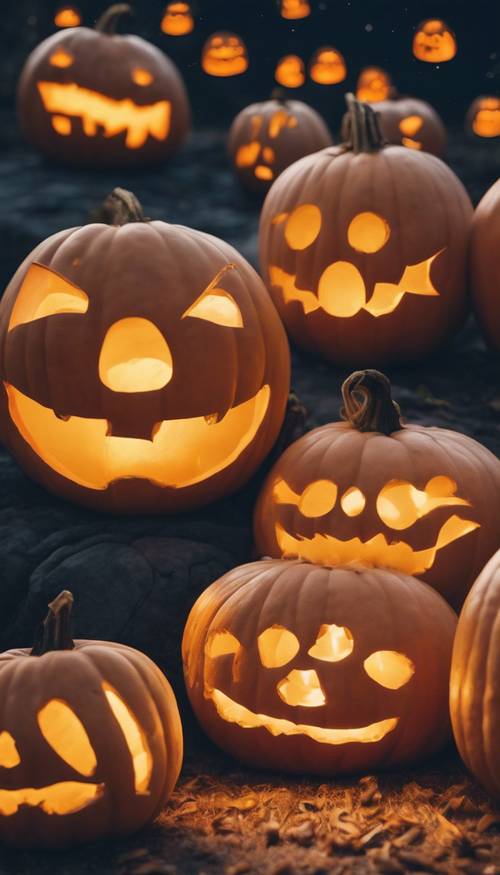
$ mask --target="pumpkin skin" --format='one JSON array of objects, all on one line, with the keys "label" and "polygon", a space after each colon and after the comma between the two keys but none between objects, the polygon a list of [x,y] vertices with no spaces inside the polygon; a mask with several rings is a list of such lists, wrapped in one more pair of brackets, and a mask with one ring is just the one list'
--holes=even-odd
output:
[{"label": "pumpkin skin", "polygon": [[240,112],[233,121],[228,138],[228,153],[239,181],[244,188],[252,192],[261,193],[267,192],[275,178],[288,166],[303,156],[332,144],[332,138],[324,121],[316,111],[301,101],[276,98],[270,100],[251,104]]},{"label": "pumpkin skin", "polygon": [[452,725],[456,743],[462,758],[468,768],[493,797],[500,798],[500,749],[499,745],[500,729],[500,551],[488,562],[471,589],[460,615],[453,650],[450,690],[450,705]]},{"label": "pumpkin skin", "polygon": [[490,451],[474,440],[458,432],[432,427],[400,424],[398,409],[390,399],[390,385],[386,377],[372,370],[352,374],[343,386],[345,421],[320,426],[295,441],[274,464],[264,484],[255,508],[254,529],[258,554],[276,557],[296,557],[325,564],[338,565],[350,562],[391,567],[424,580],[437,590],[455,609],[459,608],[480,569],[500,546],[500,532],[490,508],[500,506],[500,462]]},{"label": "pumpkin skin", "polygon": [[384,146],[374,111],[368,104],[360,104],[351,96],[344,131],[345,144],[307,156],[289,167],[273,184],[264,202],[260,224],[260,269],[289,334],[297,344],[339,364],[378,366],[384,363],[419,361],[441,346],[461,324],[466,312],[466,253],[473,207],[463,186],[449,168],[434,156],[398,146]]},{"label": "pumpkin skin", "polygon": [[20,77],[17,96],[18,116],[22,131],[27,140],[49,158],[77,165],[102,165],[119,166],[163,161],[176,151],[187,135],[190,123],[190,110],[187,94],[180,74],[171,60],[156,47],[137,36],[114,34],[117,17],[128,8],[118,4],[103,15],[94,30],[84,27],[69,28],[55,33],[39,45],[27,59]]},{"label": "pumpkin skin", "polygon": [[500,178],[486,193],[478,205],[474,214],[469,252],[470,266],[470,277],[475,313],[485,337],[492,349],[500,352]]},{"label": "pumpkin skin", "polygon": [[[168,681],[153,662],[135,649],[111,642],[61,640],[60,634],[54,631],[36,656],[29,649],[13,650],[0,654],[0,798],[0,840],[21,847],[63,847],[101,838],[110,838],[134,832],[159,814],[175,786],[182,762],[182,728],[174,695]],[[60,616],[72,594],[62,593],[49,608]],[[121,712],[126,711],[138,738],[133,749],[125,731],[126,719]],[[63,719],[58,743],[55,724]]]},{"label": "pumpkin skin", "polygon": [[[212,584],[198,599],[189,616],[183,638],[183,662],[188,695],[197,718],[211,739],[234,757],[254,766],[292,772],[332,775],[392,767],[419,760],[440,748],[449,736],[448,691],[451,651],[456,623],[455,613],[432,589],[403,574],[387,570],[315,566],[307,563],[266,560],[237,567]],[[366,659],[378,659],[389,650],[402,666],[404,674],[398,679],[368,675]],[[327,626],[343,636],[342,647],[320,655],[309,652]],[[281,631],[284,647],[268,648],[266,638]],[[293,673],[301,672],[305,689],[293,691]],[[244,709],[228,712],[229,700]]]},{"label": "pumpkin skin", "polygon": [[375,103],[375,109],[379,116],[380,128],[382,133],[389,143],[405,146],[410,149],[421,150],[440,157],[446,152],[446,132],[442,121],[435,109],[427,102],[411,97],[401,97]]},{"label": "pumpkin skin", "polygon": [[[28,474],[59,496],[96,509],[124,513],[176,512],[204,505],[242,486],[270,451],[282,425],[289,386],[289,350],[280,320],[258,275],[232,247],[210,235],[159,221],[142,221],[140,207],[130,194],[116,189],[110,199],[117,225],[93,224],[57,233],[39,245],[24,261],[9,284],[0,305],[0,346],[3,357],[0,397],[0,432],[14,457]],[[40,304],[44,315],[38,318]]]}]

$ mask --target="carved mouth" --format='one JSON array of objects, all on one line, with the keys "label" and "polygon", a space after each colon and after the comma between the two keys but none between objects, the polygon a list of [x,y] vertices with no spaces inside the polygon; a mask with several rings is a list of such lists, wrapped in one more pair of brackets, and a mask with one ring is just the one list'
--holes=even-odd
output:
[{"label": "carved mouth", "polygon": [[42,788],[27,788],[11,790],[0,789],[0,812],[2,816],[11,816],[17,813],[21,806],[39,808],[45,813],[51,815],[65,815],[74,813],[83,809],[97,801],[103,795],[105,784],[90,784],[73,781],[55,783]]},{"label": "carved mouth", "polygon": [[317,533],[311,538],[290,535],[279,522],[275,527],[276,538],[283,557],[304,559],[317,564],[329,564],[334,565],[356,563],[370,567],[389,567],[411,575],[420,574],[430,569],[434,564],[438,551],[478,528],[479,523],[453,515],[441,526],[434,546],[416,551],[404,541],[389,543],[384,534],[380,533],[365,542],[356,537],[346,541],[338,539],[329,534]]},{"label": "carved mouth", "polygon": [[205,687],[205,697],[213,702],[218,714],[224,721],[237,724],[242,729],[264,728],[274,736],[305,736],[321,744],[338,745],[354,743],[375,743],[380,741],[397,726],[400,718],[392,717],[361,727],[342,729],[325,728],[307,724],[296,724],[286,719],[273,717],[263,714],[257,714],[236,702],[219,690]]},{"label": "carved mouth", "polygon": [[208,479],[232,464],[253,441],[267,413],[270,397],[270,387],[266,384],[250,399],[232,408],[218,421],[216,415],[173,420],[164,420],[155,427],[152,440],[108,435],[109,425],[107,420],[71,416],[64,420],[57,417],[53,410],[42,405],[22,393],[10,384],[4,383],[7,394],[10,417],[21,436],[43,462],[59,474],[86,488],[103,491],[114,481],[123,478],[142,478],[162,487],[183,488]]},{"label": "carved mouth", "polygon": [[125,146],[130,149],[137,149],[143,146],[149,136],[159,140],[165,140],[169,134],[171,117],[171,101],[163,100],[149,105],[139,106],[129,99],[117,100],[89,89],[81,87],[75,83],[59,83],[42,81],[37,83],[45,110],[52,115],[52,126],[57,133],[67,136],[72,133],[72,117],[81,118],[85,136],[94,137],[101,128],[105,137],[109,138],[126,131]]}]

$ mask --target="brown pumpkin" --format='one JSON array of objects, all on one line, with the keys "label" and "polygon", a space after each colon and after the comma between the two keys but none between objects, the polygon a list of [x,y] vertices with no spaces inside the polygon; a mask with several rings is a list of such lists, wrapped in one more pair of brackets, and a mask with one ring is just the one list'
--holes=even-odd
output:
[{"label": "brown pumpkin", "polygon": [[266,560],[235,568],[211,585],[200,597],[190,613],[183,637],[183,661],[188,694],[196,716],[214,742],[237,758],[252,765],[286,771],[330,775],[386,768],[422,759],[441,747],[449,736],[448,691],[450,658],[457,617],[447,604],[430,588],[399,572],[375,569],[318,567],[307,563]]},{"label": "brown pumpkin", "polygon": [[363,371],[352,374],[342,385],[344,421],[321,426],[298,439],[281,455],[269,474],[256,505],[254,524],[258,553],[280,558],[297,557],[324,564],[337,565],[357,562],[370,567],[387,566],[420,578],[435,588],[456,608],[460,607],[479,570],[500,545],[500,534],[493,508],[500,506],[500,461],[481,444],[460,433],[440,428],[401,424],[398,406],[392,401],[389,380],[377,371]]},{"label": "brown pumpkin", "polygon": [[482,330],[490,346],[496,351],[500,351],[500,178],[486,193],[478,205],[474,214],[469,252],[470,268],[470,277],[475,311]]},{"label": "brown pumpkin", "polygon": [[176,150],[185,138],[189,128],[190,112],[186,90],[177,68],[158,48],[138,37],[115,35],[115,28],[119,17],[131,8],[126,4],[115,4],[101,16],[94,30],[84,27],[61,30],[42,42],[27,59],[19,80],[17,106],[20,125],[25,136],[33,145],[50,158],[73,164],[108,165],[129,165],[164,160]]},{"label": "brown pumpkin", "polygon": [[323,148],[332,143],[332,138],[324,121],[316,111],[301,101],[286,100],[278,90],[270,100],[252,104],[241,111],[234,120],[229,133],[228,152],[238,178],[243,187],[254,192],[263,193],[267,191],[275,178],[289,165],[305,155]]},{"label": "brown pumpkin", "polygon": [[383,143],[374,109],[348,95],[349,111],[344,124],[344,144],[309,155],[289,167],[272,186],[263,205],[260,224],[260,269],[290,336],[301,345],[339,364],[374,364],[420,360],[439,347],[462,322],[466,312],[466,251],[473,208],[464,187],[451,170],[433,155]]},{"label": "brown pumpkin", "polygon": [[434,108],[426,102],[417,98],[400,96],[386,101],[377,102],[374,107],[379,117],[380,128],[383,135],[389,143],[401,145],[411,149],[428,152],[439,157],[443,155],[446,149],[446,132],[443,122]]},{"label": "brown pumpkin", "polygon": [[214,237],[185,227],[145,220],[140,206],[132,194],[118,188],[106,202],[105,217],[109,224],[94,224],[59,232],[40,244],[24,261],[10,283],[0,303],[0,346],[2,358],[0,397],[0,433],[23,468],[47,488],[64,497],[95,508],[123,513],[177,511],[203,505],[238,488],[250,477],[272,447],[282,423],[289,386],[289,353],[284,330],[260,278],[236,250]]},{"label": "brown pumpkin", "polygon": [[494,796],[500,798],[500,559],[499,551],[490,560],[472,587],[460,615],[453,650],[450,690],[450,705],[453,730],[457,746],[466,765],[484,787]]},{"label": "brown pumpkin", "polygon": [[175,785],[182,762],[182,728],[174,695],[166,678],[152,661],[140,652],[120,644],[99,641],[71,640],[69,617],[73,600],[70,592],[63,592],[52,602],[39,640],[33,649],[11,650],[0,655],[0,840],[22,847],[59,847],[129,834],[155,818],[164,806]]}]

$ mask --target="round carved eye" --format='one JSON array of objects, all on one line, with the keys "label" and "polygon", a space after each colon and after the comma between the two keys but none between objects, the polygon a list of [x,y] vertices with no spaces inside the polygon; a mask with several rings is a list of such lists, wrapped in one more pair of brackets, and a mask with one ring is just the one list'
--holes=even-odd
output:
[{"label": "round carved eye", "polygon": [[383,650],[372,653],[364,662],[364,668],[369,677],[377,683],[388,689],[395,690],[407,684],[416,671],[413,662],[404,654],[388,650]]},{"label": "round carved eye", "polygon": [[240,648],[240,643],[236,637],[226,629],[222,631],[211,633],[205,645],[205,655],[211,658],[237,653]]},{"label": "round carved eye", "polygon": [[369,254],[379,251],[386,243],[390,236],[390,227],[385,219],[372,212],[367,211],[358,214],[351,221],[349,225],[347,234],[349,245],[357,251]]},{"label": "round carved eye", "polygon": [[151,84],[154,80],[153,75],[147,70],[143,68],[137,67],[132,70],[131,77],[134,83],[140,86],[146,86]]},{"label": "round carved eye", "polygon": [[308,654],[314,658],[322,661],[333,662],[337,662],[344,659],[352,653],[354,646],[353,636],[351,630],[346,627],[333,624],[323,624],[318,631],[318,636],[314,645],[309,649]]},{"label": "round carved eye", "polygon": [[342,496],[340,501],[343,512],[350,517],[356,516],[363,512],[366,504],[366,499],[363,493],[356,487],[350,487]]},{"label": "round carved eye", "polygon": [[317,480],[308,485],[301,494],[298,504],[299,509],[303,516],[310,518],[314,518],[322,516],[331,511],[335,505],[337,497],[337,487],[335,483],[327,480]]},{"label": "round carved eye", "polygon": [[291,249],[300,251],[307,248],[314,242],[320,233],[322,221],[322,217],[320,209],[315,204],[304,204],[297,207],[287,218],[284,232],[286,241]]},{"label": "round carved eye", "polygon": [[257,640],[259,653],[261,661],[264,667],[269,668],[277,668],[285,665],[296,656],[300,648],[299,642],[296,636],[284,627],[279,625],[274,625],[265,630],[259,635]]}]

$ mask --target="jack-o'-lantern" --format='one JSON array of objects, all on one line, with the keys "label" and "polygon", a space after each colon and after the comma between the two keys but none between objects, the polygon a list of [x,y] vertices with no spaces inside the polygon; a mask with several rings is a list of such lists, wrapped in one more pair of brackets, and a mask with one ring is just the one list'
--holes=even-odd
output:
[{"label": "jack-o'-lantern", "polygon": [[98,21],[94,30],[82,27],[59,31],[41,43],[28,58],[21,74],[18,89],[18,114],[22,130],[27,139],[48,157],[75,164],[116,165],[147,163],[163,160],[178,148],[188,132],[190,116],[188,99],[183,82],[176,67],[159,49],[137,36],[123,36],[115,34],[116,21],[128,7],[123,3],[109,8]]},{"label": "jack-o'-lantern", "polygon": [[306,0],[279,0],[281,16],[285,19],[292,20],[299,20],[307,17],[310,15],[311,11],[310,3]]},{"label": "jack-o'-lantern", "polygon": [[0,306],[0,346],[3,363],[0,392],[0,433],[23,469],[50,490],[77,503],[122,513],[175,511],[200,506],[235,490],[250,477],[272,447],[283,420],[289,384],[289,354],[284,330],[260,278],[238,252],[218,238],[184,227],[144,219],[140,206],[130,193],[117,189],[107,203],[108,224],[97,224],[61,231],[40,244],[23,262],[6,290]]},{"label": "jack-o'-lantern", "polygon": [[295,557],[322,564],[339,565],[355,562],[371,567],[389,567],[422,579],[439,591],[455,609],[461,605],[480,568],[500,546],[500,530],[490,508],[500,506],[500,461],[485,447],[463,434],[439,428],[401,424],[399,410],[392,400],[389,380],[377,371],[360,371],[348,377],[342,388],[344,407],[342,413],[346,421],[327,424],[312,431],[293,443],[275,463],[264,485],[255,510],[255,537],[259,553],[275,557]]},{"label": "jack-o'-lantern", "polygon": [[500,352],[500,178],[483,197],[476,209],[473,220],[469,251],[470,277],[474,309],[485,337],[492,349]]},{"label": "jack-o'-lantern", "polygon": [[275,74],[275,80],[281,85],[288,88],[297,88],[303,85],[306,77],[304,63],[300,57],[296,55],[291,54],[285,56],[280,59],[276,67]]},{"label": "jack-o'-lantern", "polygon": [[285,99],[277,92],[271,100],[252,104],[241,111],[234,120],[229,133],[228,148],[229,155],[241,184],[248,190],[256,192],[266,192],[276,177],[288,166],[301,157],[330,145],[332,140],[325,122],[316,111],[303,102]]},{"label": "jack-o'-lantern", "polygon": [[167,5],[161,24],[161,29],[166,35],[179,36],[186,35],[192,32],[194,28],[194,21],[189,3],[183,2],[172,2]]},{"label": "jack-o'-lantern", "polygon": [[401,145],[411,149],[422,150],[440,157],[446,150],[446,132],[443,122],[433,107],[425,101],[411,97],[402,96],[376,103],[374,107],[378,115],[381,133],[389,143]]},{"label": "jack-o'-lantern", "polygon": [[229,77],[243,74],[248,68],[249,64],[246,46],[240,37],[233,33],[220,31],[211,35],[204,45],[202,53],[202,68],[204,72],[215,77]]},{"label": "jack-o'-lantern", "polygon": [[500,562],[500,551],[490,559],[472,587],[460,615],[453,650],[450,689],[450,706],[452,725],[456,743],[464,762],[480,783],[495,797],[500,798]]},{"label": "jack-o'-lantern", "polygon": [[420,360],[441,345],[461,325],[467,309],[466,288],[466,252],[473,207],[463,185],[444,163],[427,153],[384,143],[374,109],[348,95],[349,109],[343,125],[344,144],[304,157],[284,171],[272,186],[266,198],[260,220],[260,269],[289,334],[298,344],[339,364],[367,365]]},{"label": "jack-o'-lantern", "polygon": [[391,767],[419,760],[440,748],[449,736],[448,691],[451,650],[457,617],[437,592],[400,572],[376,569],[319,567],[303,562],[268,560],[237,567],[215,582],[202,594],[190,612],[183,638],[183,663],[188,694],[196,716],[211,739],[235,757],[253,765],[286,771],[330,775]]},{"label": "jack-o'-lantern", "polygon": [[81,15],[78,9],[75,6],[65,5],[59,8],[56,13],[54,19],[54,23],[57,27],[62,28],[75,27],[81,25]]},{"label": "jack-o'-lantern", "polygon": [[310,78],[318,84],[329,85],[340,83],[347,77],[347,71],[345,61],[341,53],[333,47],[326,46],[317,50],[314,54],[311,60],[309,70]]},{"label": "jack-o'-lantern", "polygon": [[34,649],[11,650],[0,655],[0,840],[20,847],[59,847],[132,833],[155,818],[163,808],[176,783],[182,760],[182,730],[175,698],[168,681],[154,663],[138,650],[112,642],[72,640],[68,624],[73,597],[65,590],[49,606],[49,613]]},{"label": "jack-o'-lantern", "polygon": [[500,97],[492,96],[482,96],[475,99],[468,110],[466,120],[466,127],[479,137],[486,138],[494,138],[500,136]]},{"label": "jack-o'-lantern", "polygon": [[390,98],[394,91],[391,78],[387,72],[380,67],[372,66],[365,68],[360,72],[357,83],[356,94],[356,98],[363,102],[375,102],[384,101]]},{"label": "jack-o'-lantern", "polygon": [[457,52],[457,45],[455,35],[447,23],[439,19],[428,19],[420,24],[415,33],[413,40],[413,55],[419,60],[426,62],[435,64],[449,61],[454,58]]}]

